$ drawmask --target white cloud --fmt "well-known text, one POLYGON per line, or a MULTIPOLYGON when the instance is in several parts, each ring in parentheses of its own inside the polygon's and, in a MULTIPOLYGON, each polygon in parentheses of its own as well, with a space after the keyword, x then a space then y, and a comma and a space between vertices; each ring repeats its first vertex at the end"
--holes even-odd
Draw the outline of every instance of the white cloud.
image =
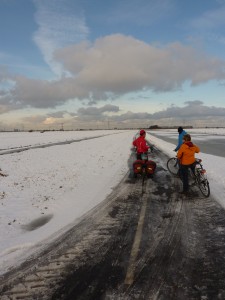
POLYGON ((65 0, 33 0, 35 5, 37 9, 36 16, 36 21, 39 27, 33 38, 43 55, 46 62, 50 67, 54 73, 60 77, 64 72, 60 63, 54 60, 53 55, 54 51, 59 48, 72 44, 79 42, 85 38, 88 33, 88 29, 85 23, 85 20, 81 10, 76 10, 76 15, 73 14, 71 8, 70 10, 69 1, 65 0))
MULTIPOLYGON (((225 62, 216 58, 207 56, 190 47, 185 46, 179 43, 175 43, 159 48, 153 46, 131 37, 118 34, 117 34, 98 39, 92 44, 85 42, 64 48, 56 52, 55 58, 58 62, 62 63, 64 67, 72 76, 49 82, 49 81, 29 79, 21 76, 14 77, 16 84, 14 90, 11 91, 11 102, 20 106, 20 108, 27 107, 52 108, 65 103, 70 99, 86 100, 90 100, 92 103, 99 100, 108 100, 124 94, 145 90, 151 90, 154 92, 159 92, 172 91, 181 89, 183 84, 188 81, 193 85, 197 85, 212 80, 221 80, 225 79, 225 62)), ((5 101, 3 97, 0 101, 5 101)))
POLYGON ((224 70, 225 62, 218 59, 208 57, 202 53, 199 53, 191 47, 184 46, 179 43, 173 43, 164 48, 157 48, 131 37, 118 34, 117 34, 98 39, 93 45, 86 43, 68 47, 58 51, 56 56, 75 77, 77 84, 91 91, 96 99, 98 95, 95 93, 100 93, 101 98, 108 91, 114 94, 120 94, 143 89, 151 89, 154 91, 167 91, 176 89, 181 87, 186 80, 190 80, 192 84, 198 84, 213 79, 220 79, 225 78, 225 74, 224 70))

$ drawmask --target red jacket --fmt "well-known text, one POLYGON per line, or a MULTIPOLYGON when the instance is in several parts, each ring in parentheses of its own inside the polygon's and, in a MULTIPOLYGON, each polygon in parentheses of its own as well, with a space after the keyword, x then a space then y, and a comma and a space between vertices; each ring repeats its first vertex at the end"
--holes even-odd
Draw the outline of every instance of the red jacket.
POLYGON ((139 136, 136 140, 133 141, 133 145, 137 148, 137 153, 143 153, 147 152, 150 147, 148 146, 144 137, 143 136, 139 136))

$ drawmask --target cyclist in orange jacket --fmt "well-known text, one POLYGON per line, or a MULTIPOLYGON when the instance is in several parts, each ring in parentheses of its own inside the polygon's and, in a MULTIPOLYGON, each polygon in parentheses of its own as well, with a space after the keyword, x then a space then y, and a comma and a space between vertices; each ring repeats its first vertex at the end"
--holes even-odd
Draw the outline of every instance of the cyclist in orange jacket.
POLYGON ((149 151, 147 150, 150 149, 150 146, 148 146, 146 141, 145 138, 146 134, 145 130, 141 129, 143 130, 140 130, 140 136, 136 139, 133 141, 133 145, 136 147, 137 155, 137 159, 142 159, 141 156, 143 154, 149 151))
POLYGON ((189 190, 188 170, 190 167, 193 173, 194 172, 195 164, 195 153, 199 153, 200 152, 200 148, 192 143, 191 140, 191 135, 187 134, 183 136, 183 143, 179 149, 177 153, 177 158, 179 159, 180 163, 180 171, 182 179, 183 185, 183 189, 182 194, 188 194, 189 190))

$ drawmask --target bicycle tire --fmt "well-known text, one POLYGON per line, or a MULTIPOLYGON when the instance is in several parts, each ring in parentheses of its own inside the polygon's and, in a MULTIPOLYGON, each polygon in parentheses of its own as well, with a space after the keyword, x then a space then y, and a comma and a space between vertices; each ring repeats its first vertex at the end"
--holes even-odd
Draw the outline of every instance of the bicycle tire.
POLYGON ((179 167, 178 161, 176 157, 174 157, 170 158, 167 162, 167 168, 170 173, 174 175, 178 175, 179 167))
POLYGON ((210 190, 209 183, 207 179, 204 175, 205 174, 198 173, 197 180, 199 188, 203 196, 207 198, 210 194, 210 190))

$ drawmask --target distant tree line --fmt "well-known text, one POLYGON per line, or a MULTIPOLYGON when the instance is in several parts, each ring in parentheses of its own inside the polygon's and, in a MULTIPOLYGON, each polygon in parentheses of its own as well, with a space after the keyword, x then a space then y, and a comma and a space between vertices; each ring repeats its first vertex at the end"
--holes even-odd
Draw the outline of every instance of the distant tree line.
MULTIPOLYGON (((178 126, 177 125, 175 126, 164 126, 153 125, 149 126, 149 129, 177 129, 178 126)), ((190 125, 188 126, 182 126, 185 127, 187 129, 191 129, 194 127, 190 125)))

